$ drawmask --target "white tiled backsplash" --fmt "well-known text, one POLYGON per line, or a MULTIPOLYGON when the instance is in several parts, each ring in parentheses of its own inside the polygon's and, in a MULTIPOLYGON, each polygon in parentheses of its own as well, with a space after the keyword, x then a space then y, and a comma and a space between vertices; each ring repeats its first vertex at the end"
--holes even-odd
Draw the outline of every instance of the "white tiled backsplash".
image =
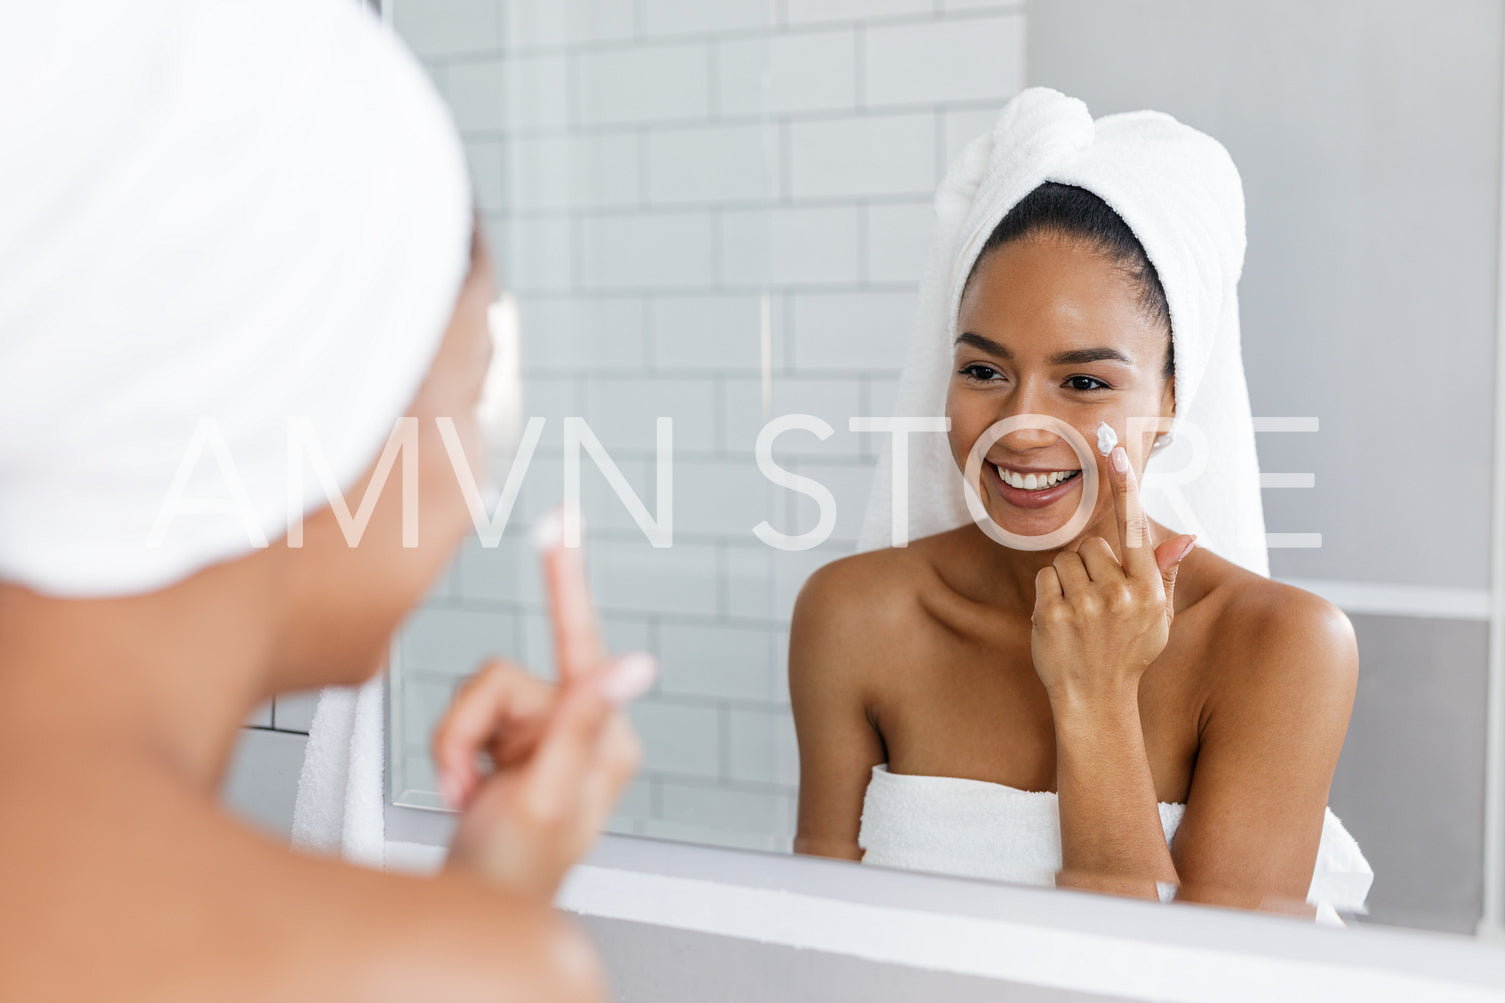
POLYGON ((890 414, 929 239, 930 200, 950 157, 1024 84, 1024 4, 919 0, 395 0, 395 26, 428 66, 462 129, 501 278, 521 299, 527 412, 549 420, 502 546, 489 552, 472 543, 403 633, 402 709, 409 739, 405 781, 423 783, 422 742, 453 687, 488 652, 505 653, 549 675, 551 638, 531 553, 522 541, 528 521, 562 497, 561 418, 582 415, 653 514, 656 416, 674 417, 674 547, 653 549, 587 458, 582 473, 592 585, 612 648, 654 650, 663 668, 656 688, 631 711, 646 748, 645 764, 613 823, 618 831, 747 847, 787 850, 793 829, 798 768, 785 674, 788 618, 799 586, 814 568, 853 549, 879 439, 846 430, 849 416, 890 414), (837 431, 824 442, 803 431, 784 435, 774 455, 782 466, 828 485, 839 504, 835 534, 821 547, 800 554, 769 550, 751 532, 764 518, 780 532, 805 533, 816 523, 813 501, 767 482, 753 461, 752 444, 768 417, 793 412, 817 414, 837 431))

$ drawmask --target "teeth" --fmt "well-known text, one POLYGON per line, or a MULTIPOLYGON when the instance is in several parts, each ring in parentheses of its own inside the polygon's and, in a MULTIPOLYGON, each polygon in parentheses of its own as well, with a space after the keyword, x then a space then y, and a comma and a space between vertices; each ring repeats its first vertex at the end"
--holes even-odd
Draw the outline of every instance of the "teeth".
POLYGON ((1055 485, 1075 475, 1078 471, 1056 471, 1045 474, 1021 474, 999 467, 995 464, 995 469, 1002 480, 1016 488, 1024 490, 1041 490, 1055 485))

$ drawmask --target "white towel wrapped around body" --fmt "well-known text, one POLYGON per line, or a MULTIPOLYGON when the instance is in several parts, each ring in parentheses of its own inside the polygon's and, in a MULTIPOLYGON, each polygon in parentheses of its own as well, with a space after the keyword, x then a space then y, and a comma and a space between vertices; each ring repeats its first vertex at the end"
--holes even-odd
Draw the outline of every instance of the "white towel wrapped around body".
POLYGON ((298 785, 291 836, 295 847, 339 853, 348 860, 377 868, 385 864, 385 692, 382 677, 376 677, 359 688, 331 687, 321 691, 311 725, 298 785))
MULTIPOLYGON (((999 784, 962 778, 892 774, 883 763, 874 768, 866 792, 858 841, 867 864, 967 877, 1046 886, 1052 886, 1062 865, 1058 796, 1053 792, 1027 791, 999 784)), ((1317 907, 1317 923, 1343 926, 1337 912, 1361 913, 1374 874, 1355 841, 1329 807, 1325 815, 1316 864, 1306 902, 1317 907)), ((1160 801, 1158 809, 1168 845, 1172 844, 1187 805, 1160 801)))

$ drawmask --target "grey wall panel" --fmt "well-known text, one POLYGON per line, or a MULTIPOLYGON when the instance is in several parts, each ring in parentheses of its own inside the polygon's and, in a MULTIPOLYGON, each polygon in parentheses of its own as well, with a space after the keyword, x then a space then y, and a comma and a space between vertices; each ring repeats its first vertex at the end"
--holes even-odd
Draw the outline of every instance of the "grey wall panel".
POLYGON ((833 954, 626 921, 581 916, 580 922, 594 939, 607 967, 615 999, 621 1003, 796 1003, 910 1003, 942 999, 948 1003, 1096 1003, 1117 998, 876 963, 833 954))
POLYGON ((257 728, 245 728, 242 732, 221 789, 222 801, 231 812, 269 834, 284 840, 290 836, 298 783, 307 739, 305 735, 287 733, 257 728))
POLYGON ((1265 471, 1314 471, 1317 488, 1264 492, 1270 531, 1323 533, 1322 549, 1271 553, 1276 575, 1487 588, 1487 541, 1500 144, 1501 3, 1489 0, 1425 4, 1395 0, 1041 0, 1030 6, 1028 79, 1083 98, 1095 115, 1147 107, 1166 111, 1222 140, 1240 168, 1247 193, 1249 249, 1242 292, 1245 356, 1256 415, 1317 415, 1320 434, 1263 434, 1258 442, 1265 471))
POLYGON ((1331 791, 1330 805, 1359 843, 1376 874, 1369 900, 1370 921, 1471 934, 1481 912, 1485 709, 1483 699, 1488 625, 1476 622, 1354 616, 1361 661, 1360 681, 1350 728, 1331 791))

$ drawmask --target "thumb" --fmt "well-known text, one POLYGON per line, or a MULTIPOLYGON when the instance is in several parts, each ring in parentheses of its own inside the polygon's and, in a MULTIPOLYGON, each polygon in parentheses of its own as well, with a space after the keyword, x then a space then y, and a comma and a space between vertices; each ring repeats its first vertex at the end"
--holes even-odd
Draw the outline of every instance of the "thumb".
POLYGON ((1195 546, 1196 536, 1191 534, 1182 534, 1163 543, 1155 550, 1156 562, 1161 574, 1168 612, 1173 609, 1173 599, 1174 587, 1181 563, 1195 546))

